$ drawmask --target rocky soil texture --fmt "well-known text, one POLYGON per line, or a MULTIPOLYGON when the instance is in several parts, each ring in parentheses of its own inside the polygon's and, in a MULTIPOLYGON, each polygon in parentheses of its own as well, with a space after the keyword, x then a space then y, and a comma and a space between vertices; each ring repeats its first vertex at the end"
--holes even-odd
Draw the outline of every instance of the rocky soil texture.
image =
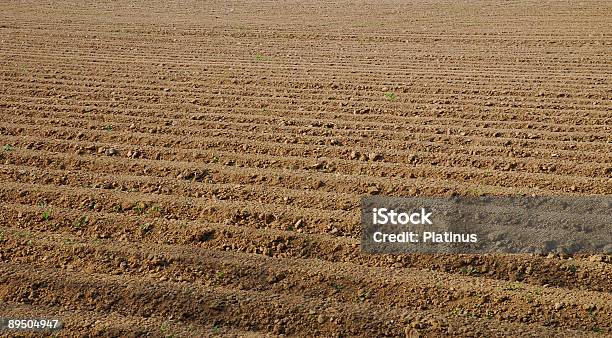
POLYGON ((433 336, 604 336, 612 334, 612 265, 607 255, 370 255, 360 252, 359 198, 371 194, 392 196, 509 195, 608 195, 612 193, 612 3, 608 1, 359 1, 58 1, 1 2, 0 8, 0 317, 54 317, 65 321, 60 337, 322 336, 326 337, 433 336))

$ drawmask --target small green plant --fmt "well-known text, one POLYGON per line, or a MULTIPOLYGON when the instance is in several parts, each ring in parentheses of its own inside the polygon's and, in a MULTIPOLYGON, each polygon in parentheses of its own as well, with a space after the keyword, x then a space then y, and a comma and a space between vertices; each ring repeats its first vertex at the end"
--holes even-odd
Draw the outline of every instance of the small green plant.
POLYGON ((466 317, 472 318, 479 317, 478 314, 472 311, 466 311, 464 314, 465 318, 466 317))
POLYGON ((49 219, 51 215, 50 211, 46 210, 42 213, 42 219, 45 221, 49 220, 49 219))
POLYGON ((371 292, 370 290, 362 290, 358 292, 358 298, 360 302, 364 302, 366 299, 370 298, 371 292))
POLYGON ((161 216, 162 214, 162 213, 161 209, 159 205, 154 205, 144 212, 148 215, 149 214, 153 214, 157 216, 161 216))
POLYGON ((141 225, 140 224, 140 228, 143 233, 148 233, 153 229, 153 225, 149 223, 145 223, 141 225))
POLYGON ((160 325, 160 329, 159 329, 162 334, 165 334, 169 330, 167 321, 165 321, 160 325))
POLYGON ((221 271, 217 271, 216 274, 216 279, 219 280, 223 279, 224 277, 224 273, 221 271))
POLYGON ((215 324, 212 329, 213 333, 217 334, 218 333, 220 332, 220 326, 217 324, 215 324))
POLYGON ((384 95, 387 99, 388 100, 393 102, 394 101, 397 99, 397 95, 395 93, 391 92, 386 92, 384 95))
POLYGON ((76 219, 73 223, 73 227, 76 229, 80 229, 87 225, 89 221, 88 217, 84 216, 79 217, 81 218, 76 219))
POLYGON ((486 196, 487 193, 486 192, 483 188, 479 187, 468 188, 468 193, 473 196, 477 197, 481 197, 486 196))
POLYGON ((257 61, 261 61, 265 60, 265 58, 261 53, 260 55, 259 53, 255 55, 256 62, 257 61))
POLYGON ((16 233, 17 236, 21 238, 29 238, 31 237, 31 233, 29 231, 25 230, 24 231, 20 231, 16 233))
POLYGON ((334 288, 336 292, 340 292, 343 288, 344 290, 344 285, 338 284, 333 284, 333 288, 334 288))
POLYGON ((575 274, 577 271, 577 266, 573 264, 571 264, 571 266, 570 264, 568 268, 569 270, 569 271, 575 274))
POLYGON ((592 329, 593 332, 598 333, 602 333, 604 332, 603 329, 599 328, 598 326, 594 326, 592 329))
POLYGON ((160 328, 160 332, 164 338, 174 338, 176 334, 170 333, 170 328, 168 322, 169 321, 165 321, 161 324, 160 328))
POLYGON ((479 273, 478 269, 475 268, 470 265, 469 266, 461 268, 461 273, 467 275, 476 275, 479 273))
POLYGON ((8 152, 12 151, 14 150, 14 146, 10 144, 5 144, 3 147, 3 151, 8 152))
POLYGON ((109 124, 104 127, 105 130, 111 132, 109 131, 113 131, 114 127, 112 124, 109 124))
POLYGON ((515 283, 506 287, 505 290, 512 291, 518 291, 523 290, 523 285, 522 287, 519 283, 515 283))
POLYGON ((137 203, 135 207, 134 206, 134 210, 138 215, 143 214, 144 210, 145 212, 145 207, 144 203, 137 203))

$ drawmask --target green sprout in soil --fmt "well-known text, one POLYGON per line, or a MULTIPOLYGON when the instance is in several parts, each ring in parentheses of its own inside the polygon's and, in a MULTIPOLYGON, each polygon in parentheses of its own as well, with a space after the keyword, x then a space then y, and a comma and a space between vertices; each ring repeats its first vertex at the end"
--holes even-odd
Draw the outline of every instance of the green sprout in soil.
POLYGON ((163 322, 160 327, 160 331, 161 333, 165 333, 168 329, 168 327, 166 326, 168 326, 166 322, 163 322))
POLYGON ((486 191, 483 188, 479 187, 468 188, 468 193, 473 196, 478 197, 482 197, 487 195, 486 191))
POLYGON ((478 269, 475 268, 470 265, 471 266, 463 267, 461 269, 461 273, 467 275, 476 275, 479 273, 478 269))
POLYGON ((512 291, 518 291, 523 290, 523 287, 519 284, 517 282, 506 287, 505 290, 512 291))
POLYGON ((143 233, 148 233, 152 230, 153 226, 153 225, 149 223, 145 223, 141 225, 140 224, 140 228, 143 233))
POLYGON ((112 210, 113 208, 113 212, 118 213, 120 213, 122 210, 121 205, 117 204, 114 204, 112 210))
POLYGON ((114 127, 112 124, 109 124, 104 127, 105 130, 111 132, 109 131, 113 131, 114 127))
POLYGON ((79 217, 81 218, 76 219, 73 223, 73 227, 76 229, 80 229, 88 224, 89 220, 88 217, 84 216, 79 217))
POLYGON ((134 206, 134 210, 138 215, 143 214, 144 210, 145 212, 145 207, 144 203, 137 203, 135 207, 134 206))
POLYGON ((479 318, 478 314, 472 311, 468 311, 464 313, 464 316, 470 318, 479 318))
POLYGON ((167 321, 166 321, 161 324, 160 329, 159 329, 163 336, 167 338, 173 338, 174 336, 173 334, 169 334, 169 326, 167 321))
POLYGON ((358 298, 360 302, 363 302, 370 297, 371 293, 370 290, 360 290, 362 291, 358 292, 358 298))
POLYGON ((386 92, 384 95, 388 100, 393 102, 394 101, 395 101, 397 97, 395 93, 391 92, 386 92))
POLYGON ((46 210, 42 213, 42 219, 45 221, 49 220, 49 219, 51 215, 50 211, 46 210))
POLYGON ((5 144, 3 147, 3 151, 8 152, 12 151, 14 150, 14 146, 10 144, 5 144))
POLYGON ((148 214, 152 214, 155 216, 161 216, 162 214, 162 210, 159 205, 154 205, 149 208, 149 209, 145 211, 145 214, 150 215, 148 214))
POLYGON ((29 238, 31 237, 31 233, 29 231, 25 230, 21 231, 20 231, 16 233, 17 236, 21 238, 29 238))
POLYGON ((257 53, 255 57, 256 61, 261 61, 265 60, 265 57, 261 54, 257 53))

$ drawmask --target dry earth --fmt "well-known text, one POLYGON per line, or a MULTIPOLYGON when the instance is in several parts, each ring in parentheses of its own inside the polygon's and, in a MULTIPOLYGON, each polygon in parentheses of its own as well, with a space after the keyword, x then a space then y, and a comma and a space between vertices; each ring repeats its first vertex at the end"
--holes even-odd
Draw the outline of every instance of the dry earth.
POLYGON ((610 256, 464 255, 369 255, 359 252, 359 200, 366 194, 398 196, 501 195, 609 195, 612 191, 612 3, 608 1, 334 1, 28 1, 0 2, 0 308, 0 317, 54 316, 66 322, 58 337, 111 336, 155 337, 244 336, 591 336, 612 335, 612 271, 610 256))

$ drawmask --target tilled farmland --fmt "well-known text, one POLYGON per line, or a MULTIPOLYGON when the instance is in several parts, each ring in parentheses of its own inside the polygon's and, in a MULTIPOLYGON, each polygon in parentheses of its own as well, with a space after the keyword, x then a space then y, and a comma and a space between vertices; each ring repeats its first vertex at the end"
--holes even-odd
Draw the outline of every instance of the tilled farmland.
POLYGON ((0 318, 59 318, 65 325, 57 337, 350 336, 604 336, 612 334, 612 270, 610 255, 509 254, 455 255, 431 254, 374 255, 360 252, 360 199, 364 196, 566 196, 612 194, 612 3, 605 1, 381 1, 369 3, 352 1, 154 1, 25 1, 0 3, 0 318))

